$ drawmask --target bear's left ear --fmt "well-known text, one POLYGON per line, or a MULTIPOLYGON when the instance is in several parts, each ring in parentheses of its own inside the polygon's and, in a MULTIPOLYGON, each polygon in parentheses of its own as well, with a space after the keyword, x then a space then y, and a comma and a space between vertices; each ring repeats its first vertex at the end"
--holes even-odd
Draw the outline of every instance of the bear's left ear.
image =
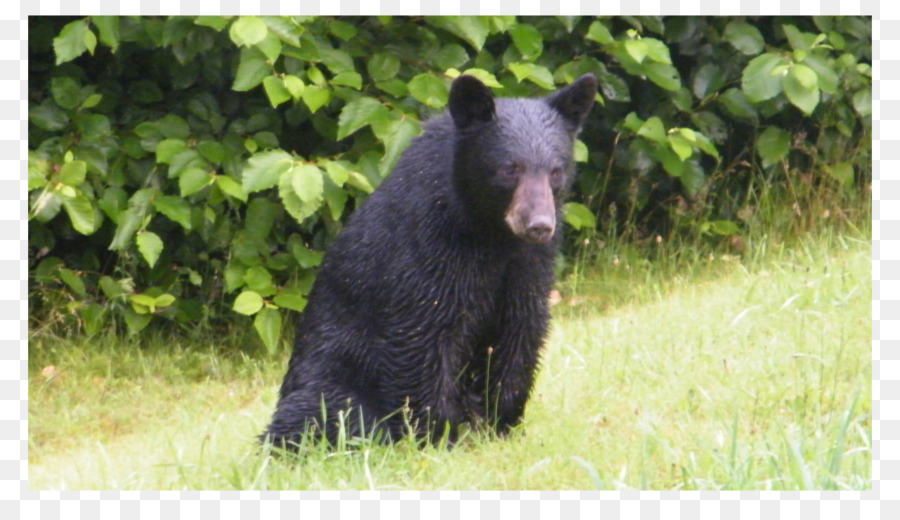
POLYGON ((568 124, 571 132, 576 133, 581 127, 587 114, 592 106, 597 90, 597 79, 591 74, 585 74, 569 85, 557 91, 546 98, 549 105, 560 113, 568 124))
POLYGON ((463 129, 475 123, 487 123, 494 119, 495 109, 493 97, 490 90, 479 80, 472 76, 463 75, 454 80, 450 91, 448 104, 450 113, 457 127, 463 129))

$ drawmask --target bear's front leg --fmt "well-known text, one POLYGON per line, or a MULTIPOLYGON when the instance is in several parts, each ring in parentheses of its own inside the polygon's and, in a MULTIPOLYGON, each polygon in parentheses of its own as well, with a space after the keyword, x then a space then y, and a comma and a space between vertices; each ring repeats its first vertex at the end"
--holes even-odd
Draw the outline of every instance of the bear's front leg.
POLYGON ((485 375, 487 420, 496 426, 496 431, 501 435, 506 433, 520 422, 532 389, 549 321, 548 303, 538 290, 514 298, 511 294, 504 307, 502 326, 493 345, 489 346, 489 372, 485 375))

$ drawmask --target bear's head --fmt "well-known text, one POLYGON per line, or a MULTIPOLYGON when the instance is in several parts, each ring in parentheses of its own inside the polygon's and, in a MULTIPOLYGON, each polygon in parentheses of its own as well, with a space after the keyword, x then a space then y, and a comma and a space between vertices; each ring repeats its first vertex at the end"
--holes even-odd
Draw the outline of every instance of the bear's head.
POLYGON ((498 229, 502 228, 516 237, 532 243, 549 243, 556 233, 561 202, 571 184, 574 173, 573 143, 592 105, 597 91, 597 80, 591 75, 584 75, 571 84, 543 98, 527 99, 495 98, 482 82, 471 76, 459 76, 452 85, 449 100, 449 111, 456 129, 456 137, 453 169, 455 184, 482 227, 498 229))

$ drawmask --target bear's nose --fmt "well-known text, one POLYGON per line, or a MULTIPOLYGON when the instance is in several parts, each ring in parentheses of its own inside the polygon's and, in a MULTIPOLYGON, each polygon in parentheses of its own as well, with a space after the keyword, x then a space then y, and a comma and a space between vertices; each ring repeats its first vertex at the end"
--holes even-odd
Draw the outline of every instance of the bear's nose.
POLYGON ((530 223, 526 230, 525 236, 529 241, 537 243, 547 243, 553 235, 554 229, 549 219, 541 218, 540 219, 536 219, 530 223))

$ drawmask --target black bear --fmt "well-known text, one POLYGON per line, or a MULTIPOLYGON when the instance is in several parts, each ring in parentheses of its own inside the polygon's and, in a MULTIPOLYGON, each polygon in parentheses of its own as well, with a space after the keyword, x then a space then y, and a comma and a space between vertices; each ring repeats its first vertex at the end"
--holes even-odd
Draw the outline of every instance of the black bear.
POLYGON ((560 240, 560 203, 574 176, 573 142, 595 98, 597 86, 594 76, 586 75, 543 99, 494 99, 488 87, 472 76, 461 76, 451 84, 448 113, 430 120, 402 156, 393 172, 358 209, 326 254, 298 326, 296 340, 272 422, 261 438, 288 449, 308 433, 335 443, 340 427, 350 436, 375 432, 386 440, 409 434, 453 442, 459 424, 485 424, 501 435, 520 422, 530 393, 549 321, 548 296, 554 281, 553 269, 560 240))

